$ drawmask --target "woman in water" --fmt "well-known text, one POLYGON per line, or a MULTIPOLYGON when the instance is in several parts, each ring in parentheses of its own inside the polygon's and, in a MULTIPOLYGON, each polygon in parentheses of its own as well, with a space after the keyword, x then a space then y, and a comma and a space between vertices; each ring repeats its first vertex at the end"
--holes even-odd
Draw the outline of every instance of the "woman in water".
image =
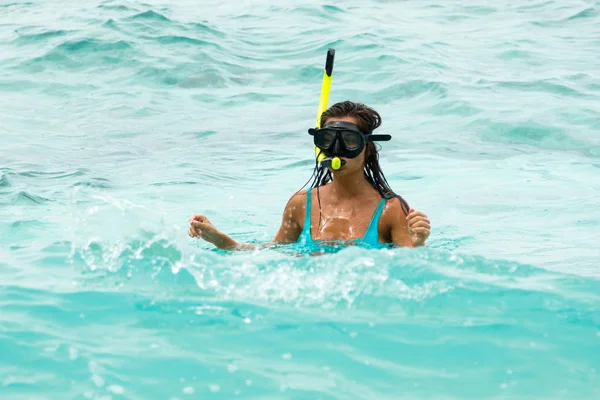
MULTIPOLYGON (((378 160, 378 152, 373 142, 392 139, 390 135, 377 135, 372 132, 381 125, 381 117, 376 111, 362 104, 346 101, 334 105, 321 115, 321 129, 310 129, 309 133, 314 136, 314 144, 327 158, 317 165, 310 189, 299 191, 290 198, 284 210, 281 225, 273 240, 274 243, 297 243, 310 246, 316 242, 327 243, 352 243, 368 247, 407 246, 424 246, 430 234, 430 222, 426 215, 409 207, 405 200, 391 190, 381 170, 378 160), (336 169, 332 168, 332 159, 337 163, 336 169)), ((195 213, 190 220, 189 236, 203 239, 222 249, 255 249, 257 245, 241 244, 213 226, 205 215, 195 213)))

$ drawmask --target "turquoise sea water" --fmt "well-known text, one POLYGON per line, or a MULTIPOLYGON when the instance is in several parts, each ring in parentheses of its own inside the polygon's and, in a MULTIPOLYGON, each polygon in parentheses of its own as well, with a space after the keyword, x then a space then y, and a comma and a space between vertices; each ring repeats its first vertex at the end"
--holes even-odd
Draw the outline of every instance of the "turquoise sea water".
POLYGON ((600 1, 348 1, 325 3, 310 0, 294 3, 190 1, 9 1, 0 2, 0 399, 600 399, 600 1), (205 212, 216 226, 240 241, 267 241, 274 237, 287 199, 311 177, 313 148, 306 130, 314 124, 327 47, 337 50, 330 104, 347 99, 368 103, 384 116, 380 131, 394 136, 382 145, 381 164, 393 188, 433 221, 428 248, 377 251, 353 248, 318 257, 300 256, 279 250, 226 254, 186 236, 189 215, 205 212))

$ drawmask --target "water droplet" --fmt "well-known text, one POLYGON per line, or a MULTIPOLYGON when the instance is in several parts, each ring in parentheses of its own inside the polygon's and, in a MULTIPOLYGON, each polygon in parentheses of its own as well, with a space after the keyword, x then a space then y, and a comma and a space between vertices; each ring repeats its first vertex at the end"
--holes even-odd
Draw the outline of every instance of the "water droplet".
POLYGON ((284 353, 282 356, 283 359, 286 360, 291 360, 292 358, 292 354, 290 353, 284 353))
POLYGON ((500 386, 501 389, 505 389, 507 388, 507 384, 506 383, 502 383, 500 386))
POLYGON ((72 361, 77 359, 78 357, 78 353, 77 349, 71 347, 70 349, 69 347, 69 359, 72 361))
POLYGON ((191 386, 188 386, 186 387, 182 390, 184 394, 193 394, 195 393, 195 389, 191 386))
POLYGON ((355 332, 351 332, 350 335, 350 337, 355 338, 359 335, 355 332))
POLYGON ((238 367, 232 364, 229 364, 227 368, 227 369, 229 373, 233 373, 237 371, 238 369, 238 367))
POLYGON ((97 387, 103 387, 105 382, 103 378, 100 376, 95 374, 93 375, 92 375, 91 379, 97 387))
POLYGON ((125 390, 122 386, 118 385, 110 385, 107 389, 108 391, 113 393, 116 394, 122 394, 126 391, 125 390))
POLYGON ((250 324, 251 323, 251 319, 247 317, 244 319, 244 321, 246 324, 250 324))
POLYGON ((251 386, 252 384, 252 380, 249 380, 249 379, 245 381, 245 383, 247 386, 251 386))
POLYGON ((48 347, 44 348, 44 351, 47 352, 56 352, 58 348, 58 346, 54 346, 56 347, 48 347))
POLYGON ((210 385, 209 386, 209 390, 214 393, 218 392, 219 390, 220 392, 220 386, 217 384, 212 384, 210 385))
POLYGON ((507 374, 509 374, 509 375, 513 373, 513 372, 510 368, 508 371, 507 369, 507 374))

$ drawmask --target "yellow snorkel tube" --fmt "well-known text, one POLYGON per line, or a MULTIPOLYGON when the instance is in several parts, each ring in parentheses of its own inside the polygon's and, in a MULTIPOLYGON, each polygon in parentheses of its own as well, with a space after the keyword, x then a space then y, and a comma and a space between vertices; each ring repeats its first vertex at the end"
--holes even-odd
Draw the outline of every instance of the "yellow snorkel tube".
MULTIPOLYGON (((327 54, 326 62, 323 77, 321 92, 316 122, 317 129, 320 128, 321 115, 324 113, 327 107, 331 84, 334 63, 335 49, 329 47, 327 54)), ((330 167, 335 170, 337 170, 343 166, 339 157, 335 157, 331 159, 326 159, 331 163, 330 167)), ((317 160, 317 162, 322 163, 327 157, 319 148, 315 146, 315 153, 317 160)))

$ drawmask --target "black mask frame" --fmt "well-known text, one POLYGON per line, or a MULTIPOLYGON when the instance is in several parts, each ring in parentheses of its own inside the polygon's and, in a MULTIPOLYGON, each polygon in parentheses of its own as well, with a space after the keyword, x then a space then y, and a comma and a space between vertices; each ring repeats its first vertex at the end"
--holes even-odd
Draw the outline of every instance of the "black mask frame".
POLYGON ((365 133, 355 124, 344 121, 334 121, 319 129, 310 128, 307 132, 314 137, 314 145, 330 157, 339 157, 354 158, 360 154, 368 142, 383 141, 387 141, 391 140, 391 135, 385 134, 379 134, 365 133))

